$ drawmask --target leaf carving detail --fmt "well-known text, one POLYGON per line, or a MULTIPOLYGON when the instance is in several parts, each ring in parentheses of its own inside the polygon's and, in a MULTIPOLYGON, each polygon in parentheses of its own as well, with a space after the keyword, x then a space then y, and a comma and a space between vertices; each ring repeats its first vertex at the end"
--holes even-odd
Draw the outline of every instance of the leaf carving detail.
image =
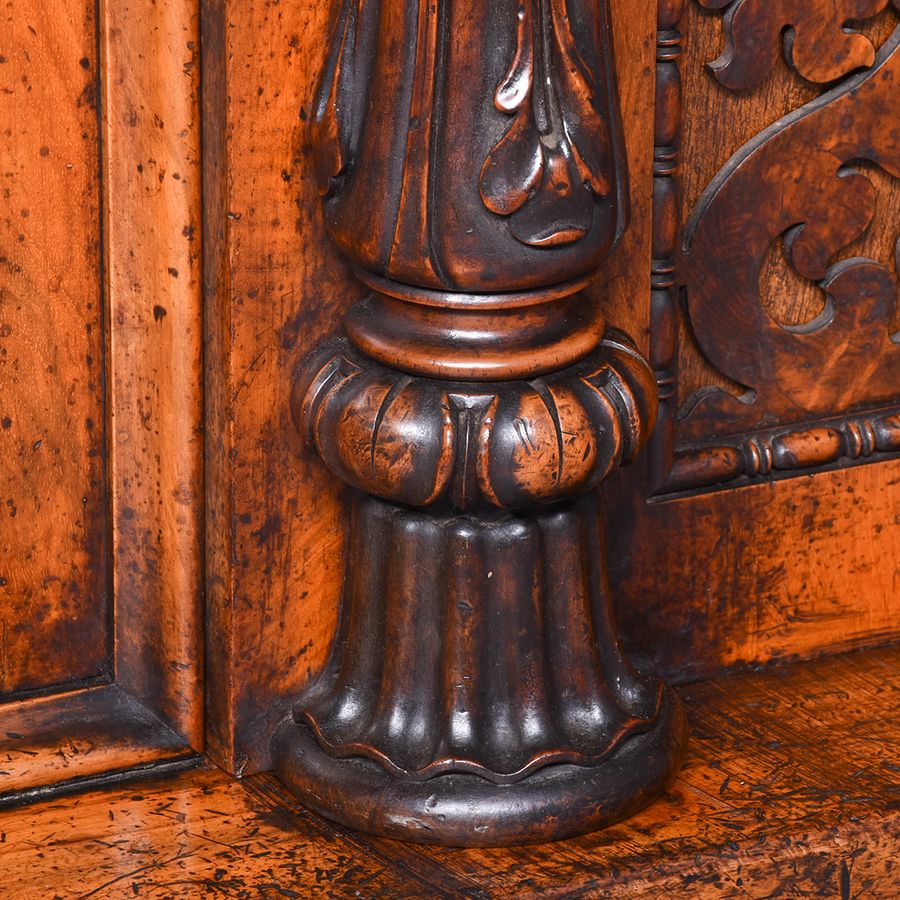
POLYGON ((900 0, 697 0, 702 7, 712 10, 727 9, 725 20, 726 47, 721 56, 708 66, 724 87, 734 90, 749 89, 761 83, 773 70, 781 53, 783 31, 788 29, 786 40, 787 58, 800 75, 811 82, 824 84, 845 76, 855 70, 872 66, 875 59, 875 48, 869 38, 849 29, 850 23, 873 18, 892 4, 900 10, 900 0))
POLYGON ((599 110, 600 79, 579 53, 565 0, 523 0, 518 15, 516 52, 494 95, 494 107, 513 118, 504 135, 488 154, 481 172, 480 185, 482 200, 490 211, 509 218, 511 232, 523 243, 535 246, 552 246, 576 242, 591 228, 596 200, 611 193, 609 124, 599 110))
POLYGON ((336 183, 348 170, 358 142, 360 126, 359 115, 359 86, 365 83, 366 77, 361 47, 364 37, 360 22, 363 0, 344 0, 329 41, 329 49, 318 89, 312 126, 312 140, 320 194, 324 195, 336 192, 336 183))

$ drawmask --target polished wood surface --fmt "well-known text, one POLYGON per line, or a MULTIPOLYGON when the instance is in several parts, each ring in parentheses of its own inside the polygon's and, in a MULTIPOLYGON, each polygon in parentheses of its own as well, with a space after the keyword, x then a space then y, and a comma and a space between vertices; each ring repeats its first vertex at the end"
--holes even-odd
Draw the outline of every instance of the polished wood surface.
MULTIPOLYGON (((771 52, 780 48, 778 39, 760 48, 759 56, 771 67, 757 74, 753 83, 739 90, 728 89, 707 66, 720 58, 725 48, 727 29, 722 11, 707 10, 699 2, 686 3, 681 23, 683 56, 678 63, 684 83, 684 147, 678 178, 683 190, 682 218, 687 219, 710 182, 736 152, 774 122, 822 96, 828 89, 828 81, 810 81, 771 52)), ((816 282, 799 276, 786 260, 781 242, 775 241, 760 273, 760 297, 777 321, 796 326, 815 317, 823 308, 824 296, 816 282)), ((870 228, 843 250, 842 257, 868 257, 884 264, 891 264, 896 240, 896 205, 900 200, 900 181, 868 163, 854 163, 876 185, 876 213, 870 228)), ((840 9, 858 5, 841 2, 820 15, 829 43, 821 45, 840 57, 844 48, 855 43, 864 48, 881 48, 889 38, 900 18, 889 4, 863 2, 869 11, 881 6, 881 13, 855 20, 852 30, 857 36, 833 28, 828 18, 842 14, 840 9)), ((679 405, 683 405, 695 390, 719 382, 731 389, 692 346, 689 333, 680 339, 679 382, 679 405)), ((769 4, 747 4, 744 14, 759 19, 769 4)), ((794 7, 805 16, 823 4, 807 1, 794 7)), ((842 79, 855 70, 846 58, 840 63, 842 79)), ((742 59, 745 70, 753 55, 744 50, 742 59)), ((900 327, 900 310, 893 329, 900 327)))
POLYGON ((667 151, 671 177, 654 227, 658 238, 667 235, 668 270, 683 302, 659 304, 651 341, 668 394, 654 445, 649 493, 654 496, 885 459, 900 451, 897 407, 898 324, 896 252, 900 184, 896 140, 886 123, 897 117, 898 11, 888 2, 824 4, 806 0, 789 9, 747 0, 723 16, 721 2, 673 6, 666 19, 665 61, 659 110, 667 125, 657 147, 667 151), (794 25, 782 60, 780 28, 794 25), (855 19, 852 31, 834 27, 843 15, 855 19))
POLYGON ((617 590, 617 617, 633 645, 651 658, 660 671, 679 681, 713 677, 716 673, 886 643, 896 637, 900 578, 900 529, 897 524, 900 492, 900 465, 887 464, 820 473, 797 484, 787 480, 745 487, 723 500, 721 493, 701 494, 661 503, 634 506, 633 493, 623 495, 613 508, 634 510, 629 524, 609 532, 610 577, 617 590), (629 549, 647 542, 655 548, 657 564, 648 568, 629 549))
POLYGON ((93 1, 54 4, 51 16, 41 2, 27 2, 3 15, 4 38, 0 68, 0 117, 5 124, 0 140, 2 252, 0 283, 0 505, 0 701, 17 692, 101 677, 109 672, 108 527, 105 478, 104 317, 97 106, 98 28, 93 1))
POLYGON ((0 804, 9 805, 49 793, 54 789, 76 787, 87 779, 98 779, 136 769, 149 769, 165 763, 187 763, 198 758, 196 752, 152 710, 113 684, 35 698, 11 705, 3 710, 0 751, 0 804))
POLYGON ((340 897, 674 897, 713 898, 810 895, 892 897, 896 892, 899 824, 888 795, 896 780, 898 650, 867 652, 689 687, 683 692, 692 728, 691 750, 684 769, 667 795, 639 816, 593 836, 521 850, 436 850, 364 837, 335 827, 293 804, 271 776, 256 776, 237 782, 217 770, 201 770, 0 812, 0 850, 5 884, 0 895, 20 898, 253 896, 340 897))
POLYGON ((115 610, 116 682, 155 711, 196 749, 203 746, 203 653, 202 586, 204 484, 203 455, 201 228, 199 5, 195 0, 160 0, 150 6, 127 0, 105 3, 103 29, 104 94, 103 101, 105 198, 109 319, 110 474, 115 610))
POLYGON ((0 787, 2 799, 145 766, 182 762, 203 747, 201 529, 203 511, 201 341, 198 6, 188 0, 166 0, 149 6, 111 0, 96 6, 50 2, 16 4, 0 64, 10 127, 4 134, 4 217, 15 238, 3 244, 7 264, 0 275, 4 344, 0 441, 11 441, 3 456, 4 498, 10 499, 0 525, 2 597, 0 605, 0 734, 5 762, 0 787))
MULTIPOLYGON (((271 767, 270 736, 324 664, 334 639, 344 560, 352 543, 349 496, 318 460, 301 449, 291 391, 297 361, 347 322, 356 345, 394 368, 469 380, 447 407, 490 405, 507 427, 474 432, 429 417, 444 397, 392 380, 399 410, 437 424, 432 456, 395 454, 405 418, 364 419, 350 482, 407 492, 413 469, 435 475, 413 498, 466 505, 476 494, 491 507, 536 502, 589 483, 619 458, 617 424, 583 412, 611 399, 598 384, 559 386, 552 373, 622 327, 653 367, 662 402, 648 466, 614 473, 605 495, 616 615, 640 661, 679 681, 890 641, 898 636, 898 444, 896 256, 899 190, 895 135, 882 125, 896 117, 897 1, 609 0, 623 125, 621 141, 584 109, 584 72, 548 67, 571 101, 542 151, 534 142, 536 26, 560 54, 583 25, 575 0, 521 4, 522 26, 498 42, 510 57, 502 78, 481 79, 498 130, 471 142, 479 158, 466 215, 509 224, 494 247, 528 247, 533 261, 554 246, 568 273, 590 270, 622 227, 616 203, 588 223, 583 202, 560 214, 547 174, 567 169, 555 190, 628 193, 632 226, 580 295, 539 284, 550 271, 516 266, 504 250, 493 270, 441 204, 442 244, 414 246, 430 189, 420 170, 397 182, 398 226, 360 256, 384 270, 360 283, 330 244, 320 212, 311 129, 317 80, 340 3, 207 0, 187 0, 73 2, 27 0, 9 7, 0 59, 0 106, 10 124, 0 138, 0 451, 0 804, 138 768, 187 764, 203 746, 232 773, 271 767), (511 314, 466 305, 489 285, 522 288, 492 297, 511 314), (384 272, 422 275, 414 299, 384 282, 384 272), (441 481, 451 451, 465 463, 465 477, 441 481), (631 186, 607 168, 624 146, 631 186), (522 418, 541 427, 537 444, 514 434, 522 418), (494 391, 496 373, 536 384, 494 391), (471 325, 451 355, 440 337, 471 325)), ((401 155, 426 163, 437 152, 413 120, 401 155)), ((378 216, 374 205, 333 211, 329 220, 340 244, 343 224, 378 216)), ((428 59, 440 21, 423 2, 425 29, 410 37, 428 59)), ((476 50, 487 31, 455 50, 467 71, 488 72, 476 50)), ((465 167, 444 166, 442 188, 455 196, 465 167)), ((414 78, 410 85, 419 106, 440 85, 414 78)), ((524 551, 507 581, 524 578, 536 555, 524 551)), ((590 568, 571 540, 560 557, 590 568)), ((522 655, 560 646, 530 637, 522 655)), ((589 590, 605 598, 606 586, 593 573, 589 590)))
POLYGON ((205 385, 207 458, 206 593, 208 628, 208 748, 214 760, 235 773, 270 768, 269 736, 289 707, 291 695, 322 665, 334 630, 345 530, 336 484, 321 467, 298 454, 288 405, 297 350, 314 347, 337 328, 345 306, 363 293, 340 264, 322 228, 307 128, 318 74, 323 61, 333 4, 311 2, 271 5, 239 0, 211 0, 203 4, 202 62, 204 74, 204 273, 206 297, 205 385))

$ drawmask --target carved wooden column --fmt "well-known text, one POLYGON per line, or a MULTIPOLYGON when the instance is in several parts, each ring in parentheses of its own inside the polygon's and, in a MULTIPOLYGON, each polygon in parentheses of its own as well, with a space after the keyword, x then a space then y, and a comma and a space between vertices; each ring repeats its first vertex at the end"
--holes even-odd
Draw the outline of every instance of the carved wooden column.
POLYGON ((684 728, 676 698, 658 679, 637 673, 623 656, 611 620, 595 488, 614 467, 632 460, 651 430, 658 406, 653 374, 628 337, 606 325, 603 310, 579 293, 623 233, 627 214, 626 170, 605 0, 344 0, 339 12, 313 126, 328 231, 373 293, 348 312, 346 333, 303 362, 294 388, 293 410, 301 435, 337 476, 355 489, 341 622, 330 661, 274 737, 280 778, 310 807, 351 827, 414 840, 461 845, 490 845, 553 839, 594 829, 646 805, 672 777, 684 747, 684 728))

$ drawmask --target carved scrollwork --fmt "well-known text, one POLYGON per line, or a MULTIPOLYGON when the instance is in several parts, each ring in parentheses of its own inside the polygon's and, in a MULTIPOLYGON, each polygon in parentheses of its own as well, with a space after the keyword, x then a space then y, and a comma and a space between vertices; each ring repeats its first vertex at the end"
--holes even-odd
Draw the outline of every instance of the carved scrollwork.
POLYGON ((734 156, 705 192, 688 226, 679 270, 685 280, 692 329, 705 355, 722 373, 751 390, 743 407, 721 391, 706 391, 697 408, 724 407, 735 423, 745 425, 777 420, 780 414, 835 414, 855 405, 895 402, 900 381, 900 337, 890 329, 898 288, 896 273, 871 259, 834 260, 841 250, 864 232, 873 217, 875 193, 871 181, 852 167, 855 160, 868 160, 894 177, 900 177, 900 132, 889 124, 900 121, 900 32, 899 28, 878 53, 874 66, 769 128, 734 156), (769 248, 780 236, 784 239, 787 258, 799 275, 820 285, 828 297, 824 312, 806 324, 787 328, 771 319, 759 297, 760 267, 769 248))
POLYGON ((764 80, 776 65, 781 51, 781 34, 787 29, 785 54, 791 65, 807 80, 825 85, 858 69, 870 67, 875 61, 875 48, 869 38, 850 29, 850 23, 871 18, 883 12, 891 3, 900 10, 900 0, 697 0, 702 7, 712 10, 727 9, 725 20, 726 48, 722 55, 709 65, 722 86, 735 90, 752 88, 764 80))

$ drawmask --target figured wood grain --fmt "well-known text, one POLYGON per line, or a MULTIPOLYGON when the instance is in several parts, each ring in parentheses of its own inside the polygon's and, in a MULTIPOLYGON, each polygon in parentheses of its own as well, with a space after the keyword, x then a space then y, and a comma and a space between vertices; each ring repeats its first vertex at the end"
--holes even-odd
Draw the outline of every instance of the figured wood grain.
POLYGON ((791 658, 807 658, 856 647, 873 646, 900 637, 900 526, 900 462, 892 461, 747 486, 732 491, 696 494, 637 506, 628 498, 634 487, 617 483, 608 487, 617 497, 608 531, 611 582, 618 598, 617 613, 625 633, 667 677, 681 681, 791 658), (653 546, 655 563, 648 567, 634 548, 653 546))
POLYGON ((645 812, 598 835, 520 850, 434 850, 347 833, 296 807, 270 775, 255 776, 236 783, 218 770, 204 770, 0 812, 0 859, 16 897, 122 897, 270 896, 379 897, 679 897, 714 898, 778 896, 891 897, 898 883, 898 820, 889 798, 896 781, 895 756, 900 655, 896 649, 867 652, 684 688, 693 734, 687 765, 668 794, 645 812))
POLYGON ((710 69, 721 84, 733 90, 753 87, 766 78, 781 57, 808 81, 821 84, 834 81, 857 69, 871 66, 875 57, 875 47, 869 38, 853 29, 853 25, 876 16, 888 6, 891 0, 804 0, 800 3, 758 0, 697 0, 704 8, 721 10, 729 6, 725 22, 726 48, 721 57, 710 63, 710 69))
MULTIPOLYGON (((27 62, 47 72, 33 84, 25 75, 0 103, 28 91, 32 106, 16 110, 18 177, 29 178, 34 215, 18 215, 44 241, 34 257, 13 267, 30 292, 17 297, 12 282, 5 294, 30 316, 30 371, 16 353, 7 357, 11 376, 1 382, 22 412, 36 408, 55 428, 29 446, 29 455, 3 457, 3 477, 47 481, 38 524, 25 503, 20 517, 12 503, 13 534, 34 544, 34 551, 5 545, 1 563, 25 575, 34 564, 81 569, 81 581, 61 581, 47 568, 43 599, 26 585, 14 581, 15 599, 0 604, 6 630, 27 653, 40 695, 7 695, 0 709, 4 764, 0 787, 4 801, 148 766, 180 764, 202 745, 201 532, 203 501, 199 222, 198 7, 188 0, 167 0, 147 7, 111 0, 89 9, 44 3, 16 9, 17 66, 27 62), (83 449, 86 464, 76 471, 59 451, 64 442, 83 449), (40 468, 41 452, 56 460, 48 474, 40 468)), ((18 247, 28 248, 31 233, 23 224, 18 247)), ((20 188, 10 176, 7 200, 20 188)), ((4 55, 0 74, 14 61, 4 55)))
POLYGON ((27 1, 0 11, 0 29, 3 33, 0 68, 0 250, 0 501, 0 698, 11 692, 98 677, 108 672, 107 522, 105 485, 104 324, 97 107, 97 27, 94 2, 48 3, 27 1))
MULTIPOLYGON (((722 12, 708 11, 696 2, 687 4, 682 26, 686 37, 681 67, 684 86, 684 147, 681 180, 683 191, 683 219, 687 220, 710 181, 738 149, 778 119, 816 99, 829 87, 807 81, 780 59, 765 78, 744 91, 728 90, 706 66, 719 57, 725 46, 722 12)), ((824 309, 825 294, 815 282, 800 277, 787 265, 780 240, 775 242, 767 255, 760 277, 760 291, 764 306, 777 323, 795 326, 811 320, 824 309)), ((873 180, 877 193, 874 218, 866 231, 841 251, 841 258, 868 257, 896 272, 897 210, 900 199, 900 181, 865 163, 853 165, 873 180)), ((697 347, 684 320, 679 321, 677 403, 681 408, 698 389, 714 384, 738 396, 742 387, 713 368, 697 347)), ((853 24, 871 48, 882 46, 900 20, 900 13, 890 6, 875 15, 853 24)), ((890 325, 893 330, 900 328, 900 304, 890 325)), ((765 4, 753 4, 766 16, 765 4)), ((843 73, 852 71, 845 59, 843 73)))
POLYGON ((112 495, 116 667, 116 683, 153 708, 195 747, 202 746, 203 641, 202 602, 203 464, 201 202, 199 91, 199 6, 195 0, 165 0, 149 5, 122 0, 103 3, 105 192, 110 341, 108 387, 111 397, 110 484, 112 495))
POLYGON ((895 180, 900 180, 900 143, 889 123, 899 120, 900 32, 898 28, 879 50, 874 64, 766 130, 733 157, 704 193, 684 232, 684 249, 677 262, 692 330, 706 358, 721 372, 742 384, 745 394, 738 400, 716 391, 697 394, 678 429, 683 440, 705 438, 712 432, 748 431, 760 424, 783 423, 893 404, 900 381, 900 349, 891 328, 898 291, 893 255, 898 241, 893 235, 886 242, 887 265, 845 256, 844 246, 865 233, 875 210, 873 182, 853 169, 857 160, 867 160, 895 180), (830 301, 819 317, 792 328, 781 327, 759 300, 759 266, 773 242, 782 240, 794 270, 828 294, 830 301))
POLYGON ((313 896, 336 898, 354 895, 409 898, 426 896, 451 897, 441 886, 365 854, 350 840, 346 845, 335 841, 335 831, 311 815, 277 806, 215 769, 206 769, 185 776, 83 795, 70 800, 8 812, 1 828, 4 838, 0 851, 6 879, 12 877, 18 864, 32 866, 32 876, 25 885, 17 877, 19 897, 94 897, 110 900, 131 895, 153 897, 241 896, 248 889, 261 896, 313 896), (51 829, 48 848, 39 850, 33 844, 35 829, 43 829, 45 823, 51 829))

